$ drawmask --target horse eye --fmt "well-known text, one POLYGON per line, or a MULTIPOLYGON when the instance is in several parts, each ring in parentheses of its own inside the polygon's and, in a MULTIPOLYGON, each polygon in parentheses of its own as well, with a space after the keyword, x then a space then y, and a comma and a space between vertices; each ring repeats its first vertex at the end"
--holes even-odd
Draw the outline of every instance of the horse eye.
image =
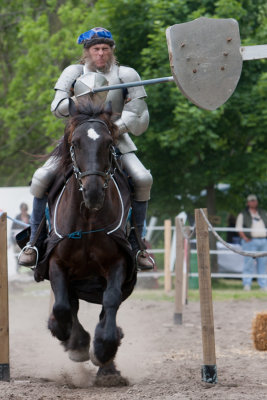
POLYGON ((71 144, 74 149, 77 148, 75 149, 79 149, 80 145, 79 147, 79 142, 75 141, 74 140, 71 144))

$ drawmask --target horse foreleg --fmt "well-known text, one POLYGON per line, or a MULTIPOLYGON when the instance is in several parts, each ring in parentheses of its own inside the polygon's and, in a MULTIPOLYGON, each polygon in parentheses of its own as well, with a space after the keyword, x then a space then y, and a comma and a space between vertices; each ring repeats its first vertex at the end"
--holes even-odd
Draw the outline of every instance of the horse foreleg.
POLYGON ((77 362, 81 362, 89 360, 89 354, 90 336, 88 332, 86 332, 80 323, 77 316, 79 308, 79 300, 75 297, 71 298, 72 318, 73 323, 70 337, 67 341, 63 343, 65 350, 68 351, 69 358, 73 361, 77 362))
POLYGON ((63 272, 55 262, 51 260, 49 271, 49 277, 51 284, 52 289, 55 297, 55 301, 52 313, 49 318, 48 326, 53 336, 55 336, 61 341, 66 341, 70 337, 72 325, 72 319, 71 304, 70 306, 68 287, 67 280, 63 272))
POLYGON ((128 379, 121 376, 120 371, 117 370, 113 360, 111 362, 106 364, 102 367, 99 367, 96 378, 95 383, 96 386, 103 386, 107 387, 114 386, 125 386, 129 385, 129 383, 128 379))
POLYGON ((90 356, 92 362, 96 365, 102 367, 106 364, 110 363, 115 357, 119 345, 123 336, 122 330, 116 326, 116 314, 121 303, 122 293, 121 288, 125 277, 124 273, 124 269, 122 265, 118 267, 110 272, 107 282, 107 287, 103 294, 103 303, 102 318, 96 327, 93 345, 90 356))

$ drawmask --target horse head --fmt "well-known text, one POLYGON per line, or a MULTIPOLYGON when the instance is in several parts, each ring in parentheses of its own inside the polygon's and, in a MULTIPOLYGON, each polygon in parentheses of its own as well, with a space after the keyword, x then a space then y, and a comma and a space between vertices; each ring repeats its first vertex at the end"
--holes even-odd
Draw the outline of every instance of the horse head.
POLYGON ((79 183, 79 186, 82 193, 84 203, 87 209, 91 211, 99 211, 104 205, 105 195, 112 172, 113 165, 112 164, 117 129, 111 120, 112 111, 109 105, 101 108, 90 105, 85 106, 81 105, 77 108, 72 104, 70 108, 73 115, 69 122, 68 135, 68 141, 70 154, 75 175, 79 183))

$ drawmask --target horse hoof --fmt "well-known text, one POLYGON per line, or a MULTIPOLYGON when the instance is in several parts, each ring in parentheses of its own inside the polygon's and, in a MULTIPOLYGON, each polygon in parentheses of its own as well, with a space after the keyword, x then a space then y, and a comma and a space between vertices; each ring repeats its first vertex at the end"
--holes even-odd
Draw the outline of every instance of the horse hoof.
POLYGON ((112 374, 110 375, 100 375, 96 377, 95 382, 94 381, 95 386, 102 387, 127 386, 130 384, 129 383, 128 379, 123 377, 119 374, 112 374))
POLYGON ((75 362, 82 362, 87 361, 90 359, 89 352, 89 346, 88 346, 84 348, 79 350, 68 350, 68 355, 70 359, 71 360, 75 362))

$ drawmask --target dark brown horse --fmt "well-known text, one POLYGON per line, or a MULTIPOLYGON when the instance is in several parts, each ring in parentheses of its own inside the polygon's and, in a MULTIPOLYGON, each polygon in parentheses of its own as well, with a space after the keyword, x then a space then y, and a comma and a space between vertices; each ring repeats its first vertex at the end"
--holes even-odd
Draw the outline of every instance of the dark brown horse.
POLYGON ((90 359, 98 368, 97 379, 108 378, 103 384, 109 384, 111 375, 115 380, 115 384, 122 384, 126 382, 115 368, 114 359, 123 334, 121 329, 116 324, 116 315, 122 301, 130 295, 136 282, 136 275, 126 234, 127 213, 130 205, 129 194, 115 156, 116 128, 111 119, 111 110, 95 109, 80 106, 78 111, 71 102, 71 111, 72 115, 66 127, 64 137, 54 154, 58 161, 57 181, 66 176, 70 167, 73 171, 62 190, 52 189, 49 202, 52 227, 50 234, 51 241, 58 242, 49 255, 49 277, 55 298, 52 313, 49 319, 48 326, 54 336, 62 342, 72 360, 82 362, 90 359), (90 336, 81 325, 77 316, 79 305, 79 299, 102 305, 99 322, 96 328, 93 342, 89 354, 90 336))

